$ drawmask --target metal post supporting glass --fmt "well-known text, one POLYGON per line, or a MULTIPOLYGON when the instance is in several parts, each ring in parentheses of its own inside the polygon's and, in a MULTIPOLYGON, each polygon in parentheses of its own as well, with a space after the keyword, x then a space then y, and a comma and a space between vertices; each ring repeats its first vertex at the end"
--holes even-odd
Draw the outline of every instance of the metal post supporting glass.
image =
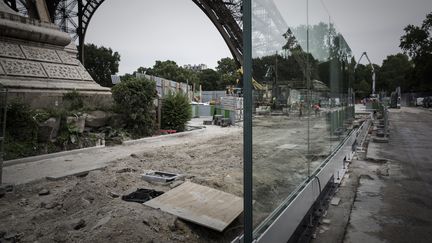
POLYGON ((251 18, 251 0, 243 0, 243 45, 244 71, 243 78, 244 100, 244 146, 244 188, 244 242, 248 243, 252 242, 253 227, 252 206, 252 128, 252 38, 251 31, 252 27, 251 18))

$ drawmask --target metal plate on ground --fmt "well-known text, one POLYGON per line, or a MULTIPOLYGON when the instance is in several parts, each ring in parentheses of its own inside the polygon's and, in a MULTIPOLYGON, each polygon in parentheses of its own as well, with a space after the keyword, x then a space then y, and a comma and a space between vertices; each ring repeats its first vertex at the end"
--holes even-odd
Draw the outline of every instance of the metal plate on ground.
POLYGON ((177 174, 168 172, 158 171, 152 171, 142 174, 142 178, 147 181, 152 182, 168 182, 173 181, 179 177, 181 175, 177 174))
POLYGON ((221 232, 236 218, 240 215, 243 210, 243 199, 234 195, 211 188, 190 182, 186 182, 181 185, 169 191, 158 197, 144 203, 146 205, 175 215, 183 219, 221 232))

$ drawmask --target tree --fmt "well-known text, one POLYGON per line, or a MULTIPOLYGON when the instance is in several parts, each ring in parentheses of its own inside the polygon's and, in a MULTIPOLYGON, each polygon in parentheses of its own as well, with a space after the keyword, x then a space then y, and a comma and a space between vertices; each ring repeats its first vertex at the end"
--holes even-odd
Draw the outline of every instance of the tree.
POLYGON ((84 66, 95 81, 102 86, 109 87, 113 86, 111 80, 111 76, 118 72, 118 69, 120 60, 120 56, 118 52, 113 52, 112 48, 107 48, 103 46, 98 47, 97 45, 93 44, 85 44, 84 49, 85 54, 84 57, 84 66))
POLYGON ((139 79, 135 78, 131 78, 131 79, 123 81, 112 88, 112 96, 119 111, 124 114, 127 119, 126 127, 133 135, 135 137, 147 136, 152 135, 155 127, 154 121, 155 113, 154 104, 154 100, 157 96, 156 86, 155 82, 142 78, 139 79))
POLYGON ((432 91, 432 11, 426 17, 421 26, 408 25, 404 30, 406 34, 402 36, 400 42, 400 46, 404 53, 409 55, 412 59, 415 65, 413 73, 413 76, 415 79, 410 88, 417 91, 432 91))
POLYGON ((198 74, 198 78, 200 81, 203 90, 216 90, 225 89, 222 87, 220 87, 219 83, 220 77, 219 73, 212 69, 203 69, 205 70, 201 70, 198 74))
POLYGON ((395 55, 390 55, 384 60, 379 73, 377 77, 377 90, 383 90, 392 91, 396 89, 399 85, 403 91, 409 90, 413 88, 413 84, 409 77, 413 70, 413 66, 407 55, 399 53, 395 55))
POLYGON ((193 84, 193 83, 198 84, 199 81, 196 73, 192 71, 179 66, 178 66, 176 62, 171 60, 161 61, 157 60, 152 68, 140 67, 133 73, 133 77, 137 73, 144 73, 178 82, 193 84))
POLYGON ((175 61, 168 60, 166 61, 156 61, 155 65, 150 69, 148 69, 148 74, 165 78, 170 80, 182 82, 184 80, 178 80, 180 75, 180 68, 176 63, 175 61))
POLYGON ((355 70, 354 77, 353 87, 354 91, 360 95, 362 97, 367 96, 371 94, 372 88, 372 68, 368 65, 358 64, 355 70))
POLYGON ((220 80, 219 85, 223 88, 224 88, 228 85, 234 85, 236 84, 236 80, 241 78, 240 74, 237 71, 239 68, 234 60, 234 59, 227 57, 228 58, 223 58, 217 62, 219 64, 217 65, 216 69, 220 76, 220 80))

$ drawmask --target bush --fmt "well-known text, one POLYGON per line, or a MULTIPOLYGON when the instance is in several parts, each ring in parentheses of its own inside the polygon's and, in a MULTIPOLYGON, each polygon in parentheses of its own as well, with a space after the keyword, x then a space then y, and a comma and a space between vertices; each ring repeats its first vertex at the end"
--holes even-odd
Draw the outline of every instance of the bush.
POLYGON ((154 113, 154 106, 153 102, 157 95, 155 82, 143 78, 139 79, 135 78, 131 78, 113 87, 112 92, 115 103, 118 111, 126 116, 126 128, 134 137, 149 136, 153 134, 155 128, 154 113))
POLYGON ((13 101, 8 104, 7 108, 6 125, 6 131, 7 135, 13 137, 14 139, 22 141, 27 140, 36 140, 38 127, 36 120, 34 119, 34 115, 29 105, 23 103, 19 101, 13 101))
POLYGON ((33 112, 28 105, 23 103, 19 101, 11 101, 7 106, 6 129, 4 149, 5 150, 4 159, 8 160, 17 158, 21 157, 25 157, 34 155, 37 145, 37 140, 38 126, 36 120, 34 119, 33 112))
POLYGON ((162 120, 161 124, 163 129, 170 129, 180 131, 180 132, 185 130, 186 124, 192 117, 191 106, 188 97, 184 94, 179 92, 177 93, 172 93, 170 92, 164 99, 162 103, 162 120))
POLYGON ((69 110, 79 110, 83 108, 84 106, 83 98, 82 97, 79 93, 79 92, 75 90, 67 92, 63 95, 63 99, 65 108, 69 110))

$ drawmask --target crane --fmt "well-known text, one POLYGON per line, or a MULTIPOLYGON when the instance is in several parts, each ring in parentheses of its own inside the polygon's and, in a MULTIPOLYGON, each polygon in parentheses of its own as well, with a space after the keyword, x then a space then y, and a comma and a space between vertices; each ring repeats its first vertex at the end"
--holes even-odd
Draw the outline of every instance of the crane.
POLYGON ((355 70, 363 57, 364 56, 366 57, 371 67, 372 71, 372 97, 375 97, 375 77, 376 75, 374 67, 368 56, 366 52, 363 52, 355 66, 354 69, 355 70))

